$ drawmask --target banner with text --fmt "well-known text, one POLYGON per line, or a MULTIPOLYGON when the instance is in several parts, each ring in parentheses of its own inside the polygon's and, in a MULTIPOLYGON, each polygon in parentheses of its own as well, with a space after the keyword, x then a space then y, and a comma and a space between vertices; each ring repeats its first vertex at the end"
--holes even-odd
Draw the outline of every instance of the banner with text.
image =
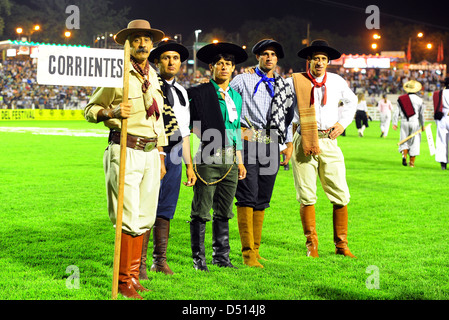
POLYGON ((6 110, 0 110, 0 121, 28 120, 85 120, 82 110, 42 109, 16 109, 14 110, 8 109, 6 110))
POLYGON ((60 47, 41 45, 39 48, 37 68, 37 82, 41 85, 62 85, 73 86, 96 87, 110 87, 119 88, 123 87, 124 55, 124 51, 116 49, 107 49, 67 47, 60 47))

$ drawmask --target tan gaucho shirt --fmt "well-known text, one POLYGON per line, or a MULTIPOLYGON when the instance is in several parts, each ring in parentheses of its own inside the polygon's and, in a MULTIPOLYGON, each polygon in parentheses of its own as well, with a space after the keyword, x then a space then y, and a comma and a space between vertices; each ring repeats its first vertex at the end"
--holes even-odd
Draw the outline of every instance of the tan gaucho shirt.
MULTIPOLYGON (((150 67, 148 78, 150 85, 146 93, 143 93, 142 88, 143 80, 131 64, 130 68, 129 87, 129 102, 132 104, 131 113, 127 123, 128 134, 149 138, 158 137, 158 146, 167 146, 167 141, 162 115, 163 109, 163 95, 158 81, 156 72, 150 67), (147 117, 146 111, 151 105, 155 98, 161 115, 157 121, 155 116, 147 117)), ((84 110, 84 117, 89 122, 97 123, 97 114, 102 109, 112 109, 118 106, 122 102, 123 88, 111 88, 99 87, 94 92, 84 110)), ((121 119, 111 119, 103 122, 106 127, 120 131, 121 127, 121 119)))

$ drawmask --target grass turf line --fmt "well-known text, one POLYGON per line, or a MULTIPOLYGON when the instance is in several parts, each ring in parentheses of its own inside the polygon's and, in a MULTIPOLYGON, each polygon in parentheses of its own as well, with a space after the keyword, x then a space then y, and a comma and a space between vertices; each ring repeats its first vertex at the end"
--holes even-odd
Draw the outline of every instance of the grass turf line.
MULTIPOLYGON (((332 228, 332 208, 318 182, 317 223, 320 259, 305 258, 304 238, 293 183, 292 171, 279 170, 270 208, 266 211, 260 255, 267 259, 262 270, 249 268, 242 264, 236 216, 230 222, 231 259, 237 271, 211 266, 212 244, 211 222, 206 225, 206 255, 211 273, 196 272, 192 267, 188 219, 193 191, 181 185, 180 199, 171 228, 167 259, 175 274, 170 277, 149 272, 150 280, 142 282, 153 291, 143 294, 144 299, 177 300, 337 300, 408 300, 413 299, 444 300, 449 298, 449 264, 447 200, 449 172, 443 171, 430 155, 424 135, 421 144, 421 155, 416 158, 415 168, 403 167, 397 147, 400 132, 391 130, 387 139, 380 138, 379 122, 371 122, 363 138, 358 137, 354 122, 347 130, 347 136, 337 140, 345 156, 351 199, 349 206, 349 245, 357 260, 334 255, 332 228), (366 283, 372 275, 373 266, 378 272, 380 289, 369 289, 366 283)), ((107 138, 44 135, 2 132, 1 147, 0 222, 0 299, 19 300, 110 300, 115 232, 107 215, 102 159, 107 138), (70 289, 71 273, 66 271, 71 265, 79 269, 79 289, 70 289)), ((0 127, 37 127, 83 129, 104 128, 81 121, 17 121, 0 123, 0 127)))

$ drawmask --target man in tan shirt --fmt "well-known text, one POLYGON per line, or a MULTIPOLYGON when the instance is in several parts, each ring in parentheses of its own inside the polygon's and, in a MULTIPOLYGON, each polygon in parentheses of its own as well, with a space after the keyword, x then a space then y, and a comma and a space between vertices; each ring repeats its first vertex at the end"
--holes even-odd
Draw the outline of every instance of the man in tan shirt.
POLYGON ((103 160, 105 175, 109 217, 114 226, 116 222, 120 157, 120 132, 122 119, 127 119, 127 140, 122 230, 119 277, 119 292, 126 297, 143 299, 136 291, 149 291, 139 283, 138 278, 143 236, 154 224, 159 193, 160 181, 165 173, 164 156, 160 153, 167 142, 162 114, 163 98, 156 72, 149 66, 148 57, 154 42, 160 41, 164 36, 163 31, 152 29, 149 22, 144 20, 134 20, 129 23, 127 28, 120 31, 115 38, 116 42, 123 45, 128 38, 130 42, 130 48, 129 103, 122 103, 123 88, 97 88, 93 94, 83 113, 87 121, 95 123, 104 122, 104 125, 111 129, 109 137, 109 145, 105 151, 103 160))

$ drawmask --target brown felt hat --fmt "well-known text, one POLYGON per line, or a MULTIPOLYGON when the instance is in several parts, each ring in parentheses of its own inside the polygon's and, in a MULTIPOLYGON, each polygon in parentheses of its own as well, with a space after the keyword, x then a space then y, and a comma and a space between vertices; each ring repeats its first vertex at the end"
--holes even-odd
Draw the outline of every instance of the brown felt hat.
POLYGON ((148 21, 139 19, 140 20, 134 20, 129 23, 127 28, 121 30, 115 35, 114 39, 119 45, 124 45, 127 37, 133 33, 142 32, 147 32, 153 36, 153 43, 158 42, 163 39, 165 35, 163 31, 157 29, 153 29, 148 21))

